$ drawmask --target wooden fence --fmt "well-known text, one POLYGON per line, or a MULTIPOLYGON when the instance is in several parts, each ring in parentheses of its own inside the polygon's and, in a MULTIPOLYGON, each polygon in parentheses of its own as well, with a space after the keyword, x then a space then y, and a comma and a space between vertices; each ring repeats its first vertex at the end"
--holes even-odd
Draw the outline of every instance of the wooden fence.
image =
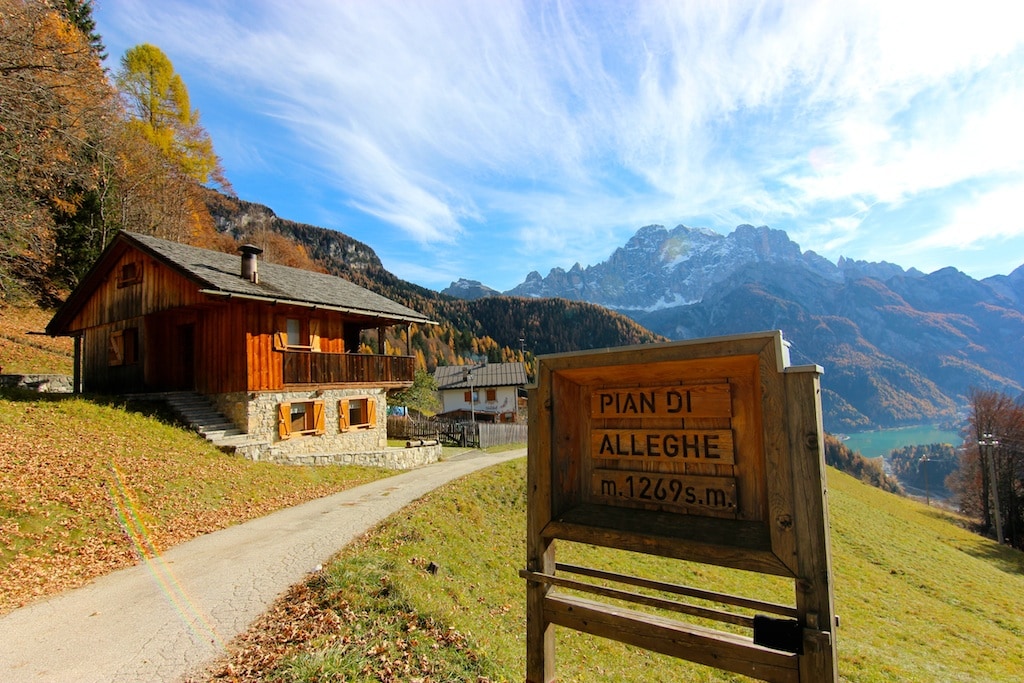
POLYGON ((424 418, 417 418, 402 416, 387 416, 387 434, 389 439, 439 439, 438 427, 435 421, 424 418))
POLYGON ((527 443, 528 425, 524 423, 492 424, 487 423, 478 423, 479 433, 479 448, 487 448, 493 446, 522 443, 527 443))
POLYGON ((420 419, 396 416, 389 416, 387 425, 388 437, 392 439, 439 439, 443 444, 476 448, 486 448, 494 446, 521 443, 526 444, 528 431, 526 423, 506 424, 476 423, 468 421, 458 421, 431 419, 420 419))

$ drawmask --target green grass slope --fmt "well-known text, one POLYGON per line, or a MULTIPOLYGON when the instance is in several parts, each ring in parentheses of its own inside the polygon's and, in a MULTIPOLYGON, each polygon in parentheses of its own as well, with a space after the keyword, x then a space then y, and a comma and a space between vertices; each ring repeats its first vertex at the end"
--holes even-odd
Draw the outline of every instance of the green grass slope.
MULTIPOLYGON (((516 573, 525 563, 525 462, 520 459, 447 486, 395 516, 287 596, 234 646, 233 655, 209 673, 213 678, 234 680, 467 681, 521 681, 524 675, 525 583, 516 573)), ((1021 555, 961 529, 955 517, 865 485, 831 468, 829 476, 835 590, 841 623, 838 635, 840 677, 847 681, 1018 681, 1024 679, 1024 563, 1021 555)), ((557 632, 557 673, 560 681, 737 681, 745 678, 559 628, 557 632)), ((557 559, 733 593, 792 603, 791 582, 713 567, 560 543, 557 559)))

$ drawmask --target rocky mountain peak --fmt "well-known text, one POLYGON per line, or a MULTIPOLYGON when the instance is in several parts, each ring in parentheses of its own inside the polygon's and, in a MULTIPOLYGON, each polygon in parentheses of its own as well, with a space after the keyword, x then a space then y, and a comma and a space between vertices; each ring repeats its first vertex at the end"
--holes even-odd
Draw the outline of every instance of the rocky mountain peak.
MULTIPOLYGON (((532 274, 521 284, 505 293, 518 296, 553 297, 591 301, 611 308, 629 310, 654 310, 690 302, 700 301, 711 287, 729 278, 738 269, 749 263, 800 262, 803 257, 799 245, 791 241, 785 232, 764 226, 741 225, 727 236, 705 229, 679 225, 670 230, 659 224, 641 227, 622 247, 616 248, 606 262, 582 268, 578 263, 567 273, 559 268, 553 268, 547 277, 538 281, 532 274)), ((810 261, 814 269, 826 273, 828 269, 819 257, 810 261)))
MULTIPOLYGON (((497 296, 502 293, 489 287, 476 280, 461 278, 453 282, 445 289, 440 293, 450 296, 467 300, 473 300, 490 296, 497 296)), ((538 279, 541 277, 535 273, 538 279)))

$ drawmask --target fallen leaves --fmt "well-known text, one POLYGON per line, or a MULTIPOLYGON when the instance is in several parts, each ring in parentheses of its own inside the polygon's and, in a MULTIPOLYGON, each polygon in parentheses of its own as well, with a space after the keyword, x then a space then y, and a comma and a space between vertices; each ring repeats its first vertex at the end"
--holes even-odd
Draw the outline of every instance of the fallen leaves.
MULTIPOLYGON (((207 672, 209 680, 242 683, 270 680, 289 680, 289 662, 321 655, 325 664, 317 670, 321 680, 351 680, 353 666, 361 680, 389 683, 409 682, 436 683, 440 681, 463 680, 490 683, 490 677, 477 675, 451 677, 452 658, 475 664, 478 658, 465 634, 410 611, 388 609, 390 602, 358 582, 347 587, 346 593, 362 593, 363 598, 355 608, 318 574, 293 587, 251 626, 249 630, 232 643, 227 657, 207 672), (334 668, 330 653, 343 653, 349 668, 334 668)), ((378 581, 379 589, 390 597, 394 589, 386 575, 378 581)))
POLYGON ((130 410, 78 398, 0 391, 0 540, 0 614, 37 599, 85 584, 92 579, 157 554, 182 541, 373 479, 385 474, 362 468, 327 468, 313 476, 304 470, 250 462, 221 453, 193 434, 130 410))

